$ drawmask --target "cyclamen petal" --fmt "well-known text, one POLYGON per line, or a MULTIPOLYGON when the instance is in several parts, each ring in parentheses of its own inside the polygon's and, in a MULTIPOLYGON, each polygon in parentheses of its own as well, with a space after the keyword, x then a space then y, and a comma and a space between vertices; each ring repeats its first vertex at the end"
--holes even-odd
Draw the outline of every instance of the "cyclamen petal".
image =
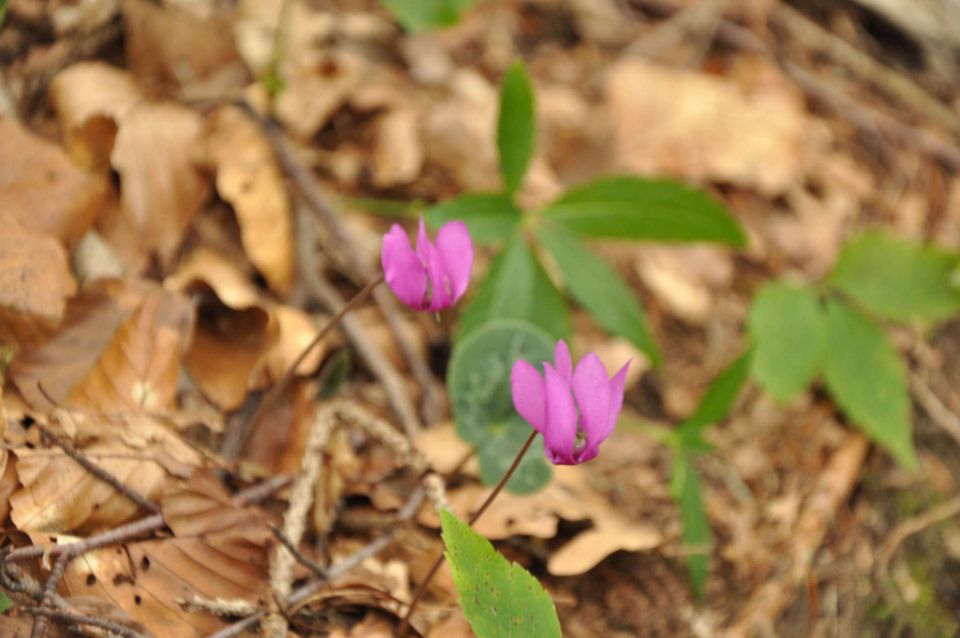
POLYGON ((399 225, 394 225, 384 237, 381 258, 386 283, 401 301, 415 310, 426 310, 437 312, 453 305, 465 292, 468 285, 474 256, 472 240, 464 223, 459 221, 450 221, 439 229, 436 246, 430 240, 421 216, 417 234, 416 251, 412 248, 408 237, 399 225))
POLYGON ((623 403, 624 385, 630 362, 624 365, 613 378, 608 379, 605 368, 597 355, 589 353, 573 369, 569 349, 562 340, 555 345, 554 364, 544 363, 542 377, 532 365, 520 359, 514 363, 511 373, 511 387, 514 406, 521 417, 544 436, 546 454, 553 464, 577 464, 591 460, 598 455, 600 444, 613 433, 623 403))
POLYGON ((382 246, 381 261, 386 283, 400 300, 405 304, 419 309, 428 288, 427 273, 418 255, 413 251, 408 236, 400 226, 395 224, 384 237, 382 246))

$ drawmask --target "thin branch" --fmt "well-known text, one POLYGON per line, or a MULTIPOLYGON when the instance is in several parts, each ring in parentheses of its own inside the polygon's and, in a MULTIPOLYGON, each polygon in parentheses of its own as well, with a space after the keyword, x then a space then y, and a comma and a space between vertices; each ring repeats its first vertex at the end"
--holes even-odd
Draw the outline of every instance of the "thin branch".
POLYGON ((40 618, 47 618, 70 625, 96 627, 123 638, 148 638, 143 634, 122 624, 103 618, 90 616, 69 611, 44 607, 28 607, 23 610, 40 618))
POLYGON ((42 435, 62 450, 64 453, 98 479, 107 484, 141 507, 153 513, 159 513, 159 507, 148 499, 126 485, 112 474, 89 460, 80 452, 75 449, 72 445, 55 434, 48 428, 38 423, 34 423, 34 427, 38 428, 42 435))

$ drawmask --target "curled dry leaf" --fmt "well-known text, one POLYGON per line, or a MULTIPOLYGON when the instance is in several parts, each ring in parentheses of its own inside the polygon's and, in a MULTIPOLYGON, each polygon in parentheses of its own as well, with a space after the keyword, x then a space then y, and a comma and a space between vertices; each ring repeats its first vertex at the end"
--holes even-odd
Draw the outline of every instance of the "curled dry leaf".
POLYGON ((67 298, 75 292, 76 284, 69 270, 66 253, 61 244, 51 236, 23 230, 9 215, 0 213, 0 343, 23 344, 40 342, 54 331, 63 319, 67 305, 67 298))
POLYGON ((111 156, 119 124, 124 116, 134 105, 146 99, 130 74, 118 68, 99 62, 82 62, 63 70, 51 80, 49 88, 50 99, 56 113, 64 139, 64 145, 72 159, 81 166, 90 170, 105 171, 109 169, 111 156))
POLYGON ((622 168, 646 174, 670 174, 697 182, 716 181, 754 188, 764 195, 779 196, 801 178, 808 166, 817 137, 810 134, 813 124, 803 108, 802 98, 769 66, 762 66, 751 90, 745 91, 731 78, 657 65, 637 59, 629 59, 616 64, 608 74, 606 88, 622 168))
POLYGON ((44 235, 51 235, 66 243, 74 242, 93 224, 107 192, 107 183, 103 178, 87 172, 73 163, 60 147, 30 133, 8 118, 0 118, 0 157, 9 158, 0 165, 0 211, 13 219, 25 230, 44 235))
POLYGON ((175 534, 172 538, 128 544, 123 548, 112 548, 88 553, 72 562, 65 573, 64 586, 70 594, 94 595, 112 601, 132 619, 142 624, 157 638, 176 638, 205 636, 224 626, 224 621, 204 612, 186 611, 179 602, 193 597, 256 600, 266 593, 269 540, 271 533, 265 524, 265 514, 234 505, 218 483, 207 472, 197 472, 188 484, 174 486, 164 492, 161 507, 166 521, 175 534))
POLYGON ((138 309, 122 323, 110 343, 102 353, 95 367, 71 392, 69 398, 70 404, 102 412, 162 412, 171 410, 174 406, 181 351, 191 318, 189 306, 182 298, 161 290, 154 290, 146 295, 138 309))
MULTIPOLYGON (((17 470, 22 487, 10 497, 11 518, 18 529, 25 532, 64 533, 91 533, 114 527, 130 519, 140 510, 138 506, 95 477, 56 447, 30 449, 18 446, 14 453, 17 459, 17 470)), ((203 461, 201 455, 181 440, 170 427, 150 416, 140 415, 109 417, 57 410, 54 418, 63 431, 71 433, 72 443, 84 456, 116 477, 130 488, 152 500, 158 499, 167 480, 172 476, 185 476, 203 461)))
POLYGON ((292 216, 283 178, 269 142, 257 124, 236 107, 222 107, 211 117, 207 149, 216 171, 216 187, 221 196, 233 206, 241 231, 241 241, 251 262, 263 275, 272 289, 280 296, 286 295, 292 282, 294 249, 293 242, 292 216))
MULTIPOLYGON (((242 404, 249 390, 280 378, 317 334, 317 329, 312 320, 303 312, 290 306, 280 306, 269 302, 232 262, 217 252, 203 248, 195 251, 186 258, 177 272, 166 280, 165 287, 193 295, 197 306, 197 320, 192 343, 184 359, 185 366, 203 394, 223 409, 235 409, 242 404)), ((318 368, 329 346, 324 341, 296 368, 299 374, 310 374, 318 368)))

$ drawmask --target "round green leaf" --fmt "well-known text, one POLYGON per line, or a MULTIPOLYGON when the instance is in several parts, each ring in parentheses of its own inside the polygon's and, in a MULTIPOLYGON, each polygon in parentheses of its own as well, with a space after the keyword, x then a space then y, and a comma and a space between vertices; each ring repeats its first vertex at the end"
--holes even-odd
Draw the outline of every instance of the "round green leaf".
MULTIPOLYGON (((531 432, 531 426, 522 420, 517 414, 502 423, 491 426, 488 440, 478 450, 478 457, 481 481, 489 485, 496 484, 506 472, 531 432)), ((538 437, 519 464, 511 478, 505 486, 508 491, 519 494, 526 494, 534 492, 546 486, 552 475, 551 467, 545 460, 542 437, 538 437)))
POLYGON ((552 359, 554 341, 543 331, 526 322, 517 320, 495 320, 472 332, 457 344, 451 357, 447 383, 458 433, 466 441, 482 448, 492 436, 492 427, 515 415, 510 388, 510 373, 515 360, 524 359, 535 365, 552 359))

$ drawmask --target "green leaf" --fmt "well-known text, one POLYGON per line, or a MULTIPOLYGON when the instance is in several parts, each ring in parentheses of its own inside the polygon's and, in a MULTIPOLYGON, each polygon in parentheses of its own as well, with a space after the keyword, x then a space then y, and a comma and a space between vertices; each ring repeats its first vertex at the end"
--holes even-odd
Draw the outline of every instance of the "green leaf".
POLYGON ((5 21, 7 4, 7 0, 0 0, 0 27, 2 27, 5 21))
POLYGON ((671 479, 671 492, 680 509, 682 528, 682 539, 688 553, 686 560, 690 579, 696 598, 702 600, 709 571, 709 548, 712 538, 709 522, 704 505, 700 480, 688 456, 681 450, 675 457, 671 479))
MULTIPOLYGON (((495 485, 506 472, 531 432, 531 426, 515 414, 503 423, 493 426, 486 442, 478 450, 478 457, 481 480, 488 485, 495 485)), ((538 437, 521 461, 506 486, 507 491, 519 494, 527 494, 535 492, 547 485, 552 477, 552 469, 545 459, 542 437, 538 437)))
POLYGON ((700 241, 720 242, 739 247, 745 245, 745 238, 739 224, 728 212, 724 206, 706 194, 670 180, 629 177, 606 177, 574 188, 547 206, 542 212, 551 219, 578 234, 597 238, 636 239, 685 242, 700 241))
POLYGON ((627 339, 650 356, 655 362, 659 360, 659 355, 650 334, 643 311, 634 292, 609 265, 597 257, 572 234, 561 227, 543 227, 538 230, 538 238, 555 259, 561 270, 570 294, 597 319, 598 323, 607 330, 627 339))
POLYGON ((748 329, 754 345, 753 375, 757 382, 779 402, 784 403, 809 384, 820 370, 825 352, 826 336, 826 320, 824 311, 815 293, 811 289, 780 283, 773 283, 764 287, 753 300, 748 320, 748 329))
POLYGON ((461 220, 465 222, 474 241, 481 244, 507 240, 515 232, 522 218, 510 198, 502 194, 466 194, 430 207, 424 214, 427 224, 432 228, 437 228, 450 220, 461 220))
POLYGON ((460 317, 459 338, 463 338, 480 326, 494 319, 509 318, 525 320, 545 330, 556 338, 566 339, 570 334, 569 315, 563 296, 557 290, 526 244, 520 233, 516 233, 510 240, 505 249, 492 263, 485 279, 460 317))
POLYGON ((535 126, 534 95, 530 80, 525 68, 521 62, 516 62, 507 71, 502 82, 497 133, 497 142, 501 174, 508 194, 514 193, 521 183, 534 148, 535 126))
POLYGON ((526 322, 514 320, 496 320, 458 341, 451 356, 447 380, 447 386, 451 399, 453 413, 459 435, 466 441, 482 448, 493 434, 493 429, 515 415, 511 394, 510 373, 516 359, 523 359, 535 365, 552 359, 554 340, 543 331, 526 322))
POLYGON ((404 28, 410 31, 432 30, 454 25, 458 22, 461 11, 471 6, 475 0, 380 0, 381 4, 387 8, 404 28))
POLYGON ((442 534, 446 549, 445 554, 450 565, 462 609, 477 638, 515 638, 519 637, 562 638, 559 620, 552 600, 539 582, 519 565, 510 562, 494 549, 490 542, 446 510, 441 510, 442 534))
MULTIPOLYGON (((5 613, 13 607, 13 602, 4 592, 0 592, 0 614, 5 613)), ((3 3, 2 5, 3 0, 0 0, 0 11, 4 8, 3 3)))
POLYGON ((331 355, 323 365, 318 375, 318 384, 320 388, 317 395, 319 399, 327 399, 338 393, 341 387, 349 378, 352 371, 352 351, 348 348, 344 348, 331 355))
POLYGON ((877 233, 869 233, 846 244, 830 278, 830 283, 849 295, 868 309, 888 319, 896 321, 936 321, 946 319, 960 310, 960 291, 952 280, 954 272, 960 262, 956 255, 934 247, 877 233))
POLYGON ((839 406, 852 422, 888 451, 903 465, 909 469, 915 468, 917 462, 911 434, 910 405, 904 364, 880 327, 843 302, 830 300, 827 305, 827 345, 824 375, 827 388, 839 406))

